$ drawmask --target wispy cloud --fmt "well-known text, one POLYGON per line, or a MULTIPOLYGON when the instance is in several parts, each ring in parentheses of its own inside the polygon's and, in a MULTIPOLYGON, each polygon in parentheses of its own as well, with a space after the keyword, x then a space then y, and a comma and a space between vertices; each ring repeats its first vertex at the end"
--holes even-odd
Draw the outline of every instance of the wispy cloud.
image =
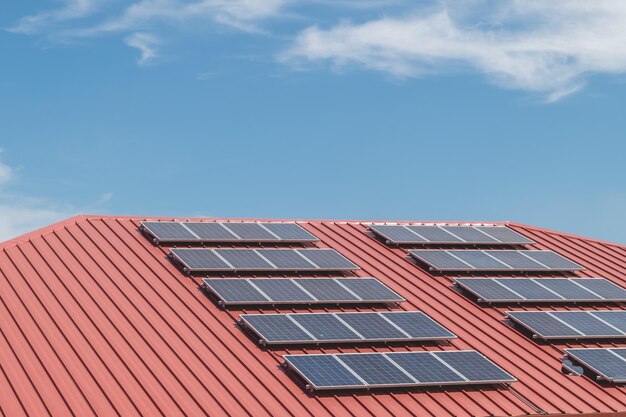
POLYGON ((5 163, 2 159, 2 151, 0 148, 0 242, 1 242, 74 215, 85 210, 101 209, 113 198, 113 194, 109 192, 103 194, 92 203, 82 207, 78 207, 72 204, 64 204, 18 193, 11 192, 11 188, 19 182, 19 175, 16 175, 16 169, 5 163))
POLYGON ((456 71, 478 71, 502 87, 539 92, 546 95, 547 101, 555 101, 578 90, 584 85, 586 76, 595 73, 626 73, 626 3, 607 0, 588 2, 573 0, 546 1, 538 0, 486 1, 475 0, 468 2, 438 2, 426 10, 421 10, 402 18, 385 17, 361 23, 345 22, 329 29, 312 26, 300 33, 291 48, 280 56, 283 61, 292 63, 313 62, 329 62, 338 68, 357 66, 384 72, 396 77, 412 77, 456 71))
POLYGON ((127 45, 137 49, 140 51, 140 56, 137 61, 139 65, 144 65, 158 57, 157 48, 159 41, 157 37, 151 34, 137 32, 139 33, 134 33, 124 39, 124 41, 127 45))
POLYGON ((108 0, 65 0, 63 7, 53 10, 48 10, 34 15, 24 16, 13 26, 7 29, 12 32, 27 34, 34 34, 49 30, 58 23, 83 18, 88 16, 97 11, 100 6, 108 0))

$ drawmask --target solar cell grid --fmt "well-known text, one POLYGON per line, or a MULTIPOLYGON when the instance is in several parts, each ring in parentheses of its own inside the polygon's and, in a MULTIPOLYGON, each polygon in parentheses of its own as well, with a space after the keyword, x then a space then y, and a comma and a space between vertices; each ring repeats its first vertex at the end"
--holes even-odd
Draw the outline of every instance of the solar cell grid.
POLYGON ((557 338, 578 337, 582 336, 582 334, 558 319, 548 314, 537 314, 537 312, 507 312, 507 316, 515 322, 528 329, 541 338, 557 338))
POLYGON ((621 332, 626 333, 626 311, 616 311, 594 311, 589 313, 592 315, 620 330, 621 332))
POLYGON ((241 279, 210 279, 204 279, 204 283, 210 288, 222 299, 227 302, 249 301, 256 302, 266 302, 270 300, 263 295, 251 284, 247 280, 241 279))
POLYGON ((559 295, 531 280, 511 278, 502 278, 497 280, 498 283, 502 284, 507 288, 527 299, 542 300, 547 300, 562 299, 559 295))
POLYGON ((510 268, 508 266, 490 256, 485 252, 477 250, 452 250, 447 252, 460 259, 464 262, 470 265, 473 269, 494 270, 505 270, 510 268))
POLYGON ((581 266, 552 251, 537 251, 525 250, 521 252, 527 256, 551 269, 570 269, 574 270, 581 269, 583 268, 581 266))
POLYGON ((413 250, 409 251, 410 255, 426 263, 436 269, 443 270, 467 270, 474 269, 470 265, 451 255, 443 250, 413 250))
POLYGON ((252 283, 266 294, 272 301, 313 301, 314 299, 304 291, 292 280, 283 278, 282 279, 260 278, 255 278, 252 283))
POLYGON ((476 351, 441 351, 439 352, 433 352, 434 355, 443 360, 470 381, 477 382, 481 381, 502 380, 511 380, 514 378, 492 362, 476 351))
POLYGON ((319 300, 350 300, 359 301, 358 297, 351 293, 332 279, 308 278, 298 279, 297 283, 319 300))
POLYGON ((374 386, 393 385, 395 386, 415 384, 415 381, 404 372, 387 359, 384 355, 373 353, 375 354, 341 354, 336 356, 368 384, 374 386))
POLYGON ((319 241, 315 236, 299 225, 295 223, 263 223, 263 226, 271 232, 276 235, 282 240, 297 241, 319 241))
POLYGON ((604 379, 615 382, 626 382, 626 361, 619 354, 613 353, 613 349, 599 348, 579 348, 577 349, 565 349, 566 354, 571 358, 578 362, 585 367, 600 375, 604 379))
POLYGON ((427 315, 421 312, 384 312, 386 313, 379 313, 402 329, 405 333, 414 338, 431 339, 444 339, 456 338, 456 336, 427 315))
POLYGON ((363 300, 379 300, 383 299, 401 301, 405 301, 402 297, 374 278, 339 278, 335 280, 358 296, 363 300))
POLYGON ((427 242, 427 240, 417 235, 407 228, 403 226, 393 225, 371 225, 370 229, 390 242, 399 243, 427 242))
POLYGON ((606 324, 594 316, 585 311, 561 311, 559 312, 551 312, 550 314, 566 323, 581 333, 586 336, 624 336, 623 332, 616 329, 611 326, 606 324))
POLYGON ((336 315, 353 329, 365 338, 371 340, 379 339, 382 340, 407 339, 407 335, 401 331, 388 321, 377 313, 371 312, 373 313, 339 313, 336 315))
POLYGON ((296 251, 309 260, 319 268, 322 269, 360 269, 356 265, 344 257, 344 256, 332 249, 301 249, 296 251))
POLYGON ((584 288, 576 284, 574 280, 562 278, 551 278, 547 279, 535 279, 534 281, 555 292, 566 300, 598 300, 600 297, 588 291, 584 288))
POLYGON ((415 378, 419 383, 425 384, 432 383, 462 383, 467 381, 439 360, 429 352, 402 352, 398 353, 386 353, 385 355, 415 378))
POLYGON ((454 281, 483 300, 523 300, 523 298, 505 287, 499 284, 498 281, 492 278, 458 278, 454 281))
POLYGON ((581 278, 576 280, 576 282, 596 294, 608 300, 626 300, 626 289, 620 287, 606 279, 592 278, 581 278))
POLYGON ((223 225, 236 235, 243 240, 251 240, 270 241, 279 240, 279 238, 271 233, 267 230, 257 223, 244 223, 228 222, 223 225))
POLYGON ((233 268, 225 262, 211 250, 205 249, 186 248, 184 249, 171 249, 170 253, 184 264, 184 266, 190 270, 201 270, 205 269, 218 270, 229 270, 233 268))
POLYGON ((241 318, 245 324, 251 327, 267 342, 293 342, 297 341, 301 342, 314 341, 313 337, 308 334, 292 321, 288 315, 276 314, 266 314, 264 315, 242 315, 241 318))
POLYGON ((476 243, 489 243, 498 242, 498 240, 472 227, 466 226, 441 226, 445 230, 452 233, 466 242, 476 243))
POLYGON ((505 226, 475 226, 475 228, 480 230, 486 233, 502 242, 519 243, 519 244, 534 243, 532 240, 527 238, 520 234, 505 226))
POLYGON ((192 233, 178 222, 140 222, 144 229, 148 231, 160 241, 184 239, 192 240, 197 238, 192 233))
POLYGON ((335 388, 333 387, 347 388, 356 387, 354 388, 365 387, 365 383, 359 379, 353 374, 340 362, 332 355, 319 354, 321 355, 284 355, 285 360, 309 382, 312 384, 314 389, 335 388))
POLYGON ((220 223, 214 222, 185 222, 184 225, 191 230, 202 240, 206 239, 209 240, 232 241, 236 241, 239 239, 220 223))
POLYGON ((235 270, 239 269, 258 270, 270 270, 275 268, 266 261, 253 250, 249 249, 215 249, 214 251, 228 262, 235 270))
POLYGON ((455 236, 438 226, 425 226, 418 225, 414 226, 407 226, 407 228, 423 237, 431 243, 460 243, 464 241, 456 236, 455 236))
POLYGON ((275 266, 280 269, 307 270, 317 269, 316 267, 294 251, 279 251, 271 249, 257 249, 256 251, 275 266))
POLYGON ((498 251, 490 251, 489 253, 494 257, 507 265, 512 269, 519 270, 541 270, 546 268, 533 260, 523 255, 521 251, 507 250, 500 250, 498 251))
POLYGON ((312 313, 310 314, 297 314, 291 315, 291 318, 298 323, 304 328, 313 336, 320 341, 353 340, 358 340, 362 338, 346 326, 338 319, 334 315, 325 313, 312 313))

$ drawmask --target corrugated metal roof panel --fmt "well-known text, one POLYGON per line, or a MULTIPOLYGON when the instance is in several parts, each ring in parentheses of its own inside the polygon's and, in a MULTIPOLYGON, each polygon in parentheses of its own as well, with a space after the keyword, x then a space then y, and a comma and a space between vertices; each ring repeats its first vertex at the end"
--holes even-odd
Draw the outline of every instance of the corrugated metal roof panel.
MULTIPOLYGON (((282 353, 332 352, 405 351, 409 346, 262 350, 235 325, 240 312, 259 312, 258 308, 221 310, 200 290, 201 278, 184 276, 166 257, 167 248, 154 246, 136 230, 141 218, 79 216, 2 244, 0 256, 0 410, 4 416, 186 416, 500 416, 626 412, 626 389, 618 386, 602 387, 585 377, 568 377, 560 372, 563 349, 570 344, 537 344, 502 321, 507 308, 480 306, 458 293, 452 286, 452 275, 434 276, 409 261, 404 249, 387 246, 367 235, 365 222, 304 221, 303 226, 322 240, 316 246, 334 248, 360 266, 358 276, 375 276, 408 300, 398 308, 423 311, 459 336, 448 345, 426 344, 413 346, 409 349, 477 349, 520 380, 507 387, 474 387, 315 395, 305 392, 280 367, 282 353)), ((554 250, 588 268, 577 276, 603 276, 626 287, 626 247, 523 225, 509 224, 515 230, 536 241, 532 248, 554 250)), ((324 311, 352 311, 338 308, 324 311)), ((295 310, 275 309, 276 313, 295 310)))

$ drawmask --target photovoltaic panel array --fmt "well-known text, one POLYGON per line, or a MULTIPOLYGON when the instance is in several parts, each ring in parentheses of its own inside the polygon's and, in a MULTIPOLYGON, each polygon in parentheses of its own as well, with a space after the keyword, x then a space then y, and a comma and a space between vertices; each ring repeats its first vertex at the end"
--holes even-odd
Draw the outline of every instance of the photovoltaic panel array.
POLYGON ((609 310, 595 311, 524 311, 506 312, 507 316, 515 323, 532 332, 535 337, 543 339, 579 339, 626 338, 626 311, 609 310))
POLYGON ((569 348, 565 349, 566 357, 581 365, 588 370, 594 373, 601 379, 615 383, 626 383, 626 348, 569 348))
POLYGON ((605 278, 456 278, 455 283, 477 297, 480 302, 496 303, 503 302, 527 303, 546 302, 554 303, 571 302, 626 302, 626 289, 620 287, 605 278))
POLYGON ((415 311, 404 312, 370 312, 324 313, 272 314, 244 314, 240 316, 242 326, 249 328, 259 337, 260 343, 264 345, 281 344, 355 343, 372 342, 401 342, 453 339, 455 335, 424 313, 415 311))
POLYGON ((237 271, 343 271, 360 269, 360 268, 333 249, 241 249, 175 248, 170 250, 170 256, 179 264, 183 266, 184 272, 237 271))
POLYGON ((429 266, 430 270, 445 271, 573 271, 585 269, 583 267, 550 250, 425 250, 410 250, 409 253, 412 257, 429 266))
POLYGON ((361 389, 399 387, 511 383, 516 381, 516 379, 477 351, 422 351, 418 352, 320 354, 283 355, 286 366, 293 370, 305 380, 308 388, 312 390, 347 389, 361 389))
POLYGON ((461 226, 429 225, 393 225, 375 224, 368 226, 370 230, 384 239, 389 244, 417 244, 424 245, 429 244, 474 245, 516 245, 534 243, 533 241, 505 226, 471 226, 467 225, 461 226))
POLYGON ((268 304, 272 305, 289 304, 369 304, 402 302, 406 300, 375 278, 291 278, 207 278, 203 280, 207 290, 215 295, 221 305, 259 305, 268 304))
POLYGON ((159 242, 267 242, 291 242, 295 243, 314 242, 320 240, 296 223, 281 223, 275 222, 271 223, 249 222, 190 222, 156 221, 142 221, 140 226, 141 230, 150 235, 154 241, 159 242))

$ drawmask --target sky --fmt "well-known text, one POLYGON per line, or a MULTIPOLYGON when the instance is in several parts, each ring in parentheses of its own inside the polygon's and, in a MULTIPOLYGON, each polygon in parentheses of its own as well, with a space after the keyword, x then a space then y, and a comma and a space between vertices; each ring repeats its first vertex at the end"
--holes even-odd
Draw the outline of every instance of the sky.
POLYGON ((626 244, 626 2, 559 0, 378 1, 374 0, 11 0, 0 4, 0 241, 79 213, 184 217, 239 217, 440 221, 514 221, 626 244))

